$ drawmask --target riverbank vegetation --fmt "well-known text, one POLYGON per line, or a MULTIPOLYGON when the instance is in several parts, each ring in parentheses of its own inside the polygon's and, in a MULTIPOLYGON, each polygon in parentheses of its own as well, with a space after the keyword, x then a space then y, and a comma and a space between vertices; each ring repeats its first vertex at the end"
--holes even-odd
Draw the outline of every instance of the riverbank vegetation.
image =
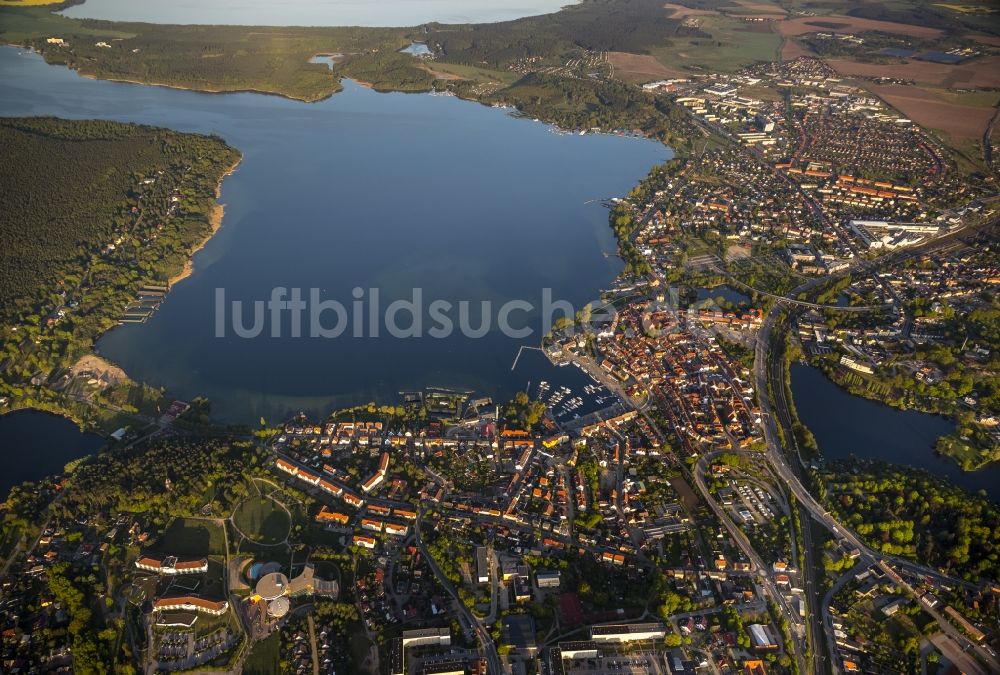
POLYGON ((253 91, 276 94, 304 100, 316 100, 327 97, 340 89, 339 82, 325 63, 309 63, 315 54, 368 54, 381 47, 391 52, 408 44, 404 29, 216 26, 169 25, 70 19, 40 7, 0 7, 1 40, 38 50, 49 63, 65 65, 85 75, 102 79, 130 81, 206 91, 253 91))
POLYGON ((530 399, 526 392, 521 391, 516 394, 514 398, 505 405, 503 409, 504 420, 509 423, 528 430, 532 429, 541 421, 546 409, 545 404, 541 401, 530 399))
POLYGON ((1000 508, 983 495, 973 495, 924 471, 867 460, 852 459, 827 463, 818 477, 817 495, 838 519, 863 537, 868 545, 886 554, 907 557, 969 580, 994 579, 1000 575, 1000 548, 996 543, 1000 537, 1000 508))
MULTIPOLYGON (((915 318, 919 330, 937 333, 937 339, 917 344, 909 351, 888 354, 878 365, 873 374, 864 374, 840 365, 840 351, 810 356, 810 363, 818 367, 833 381, 853 395, 861 396, 904 410, 914 410, 951 417, 956 421, 956 431, 938 440, 937 451, 951 458, 967 471, 973 471, 1000 460, 1000 445, 996 436, 997 421, 994 411, 1000 410, 1000 352, 995 348, 1000 342, 1000 308, 993 299, 993 306, 984 306, 966 313, 956 312, 945 303, 932 303, 920 298, 908 308, 915 318)), ((855 325, 865 326, 867 319, 834 317, 827 324, 832 330, 855 325)))
MULTIPOLYGON (((665 36, 690 33, 678 20, 670 19, 658 0, 588 0, 557 13, 495 23, 444 26, 435 24, 406 28, 222 26, 169 25, 72 19, 52 13, 47 7, 3 7, 3 40, 40 50, 49 62, 64 64, 83 73, 106 79, 130 80, 212 91, 254 90, 312 101, 339 91, 339 75, 356 76, 371 68, 371 55, 379 54, 378 61, 390 57, 415 38, 427 43, 444 63, 507 71, 531 61, 552 60, 555 65, 583 52, 620 50, 644 53, 665 44, 665 36), (308 63, 311 56, 319 53, 340 55, 332 74, 325 64, 308 63), (47 41, 57 35, 62 42, 47 41)), ((377 72, 387 88, 401 89, 419 71, 418 60, 407 58, 377 72)))
POLYGON ((137 292, 148 284, 167 289, 170 279, 182 273, 192 253, 213 231, 221 216, 215 201, 220 180, 239 161, 239 154, 219 138, 107 121, 72 121, 49 118, 10 118, 0 120, 0 143, 6 150, 0 162, 0 182, 7 187, 0 196, 0 311, 0 396, 9 407, 33 406, 68 415, 79 421, 92 418, 87 409, 92 402, 104 411, 96 417, 120 423, 118 416, 154 411, 163 393, 131 383, 119 372, 72 369, 73 364, 91 352, 96 338, 117 324, 130 306, 137 306, 137 292))

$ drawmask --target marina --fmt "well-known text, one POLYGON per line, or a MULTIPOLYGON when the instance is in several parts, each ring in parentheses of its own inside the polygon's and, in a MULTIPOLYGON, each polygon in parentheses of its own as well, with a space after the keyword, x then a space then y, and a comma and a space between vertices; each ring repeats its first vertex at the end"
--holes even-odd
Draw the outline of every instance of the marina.
POLYGON ((139 323, 145 323, 159 308, 169 291, 169 286, 147 284, 141 288, 134 299, 125 310, 119 321, 120 324, 139 323))

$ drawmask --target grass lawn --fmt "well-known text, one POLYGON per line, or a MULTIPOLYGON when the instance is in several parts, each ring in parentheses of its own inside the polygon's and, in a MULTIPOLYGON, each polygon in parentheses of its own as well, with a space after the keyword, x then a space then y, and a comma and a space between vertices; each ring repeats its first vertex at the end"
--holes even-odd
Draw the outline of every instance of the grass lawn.
POLYGON ((481 67, 435 61, 426 63, 427 68, 433 71, 446 73, 472 80, 490 80, 499 81, 508 85, 520 78, 519 74, 509 71, 504 71, 481 67))
POLYGON ((251 495, 238 506, 233 515, 233 522, 246 536, 256 543, 263 544, 276 544, 282 542, 288 536, 291 525, 290 517, 283 507, 268 496, 251 495))
POLYGON ((196 557, 225 554, 225 534, 221 527, 212 522, 187 518, 175 518, 152 547, 153 551, 167 555, 176 555, 182 557, 196 557))
POLYGON ((338 532, 331 532, 324 529, 324 525, 310 521, 303 528, 299 535, 301 540, 306 543, 315 546, 326 546, 335 547, 339 550, 341 547, 341 540, 345 535, 338 532))
POLYGON ((232 623, 235 616, 231 611, 221 616, 213 616, 204 614, 200 614, 194 626, 194 632, 196 639, 210 635, 222 628, 226 628, 235 633, 235 628, 232 623))
POLYGON ((280 664, 280 644, 279 633, 274 633, 265 639, 255 644, 252 649, 244 664, 243 671, 244 675, 272 675, 279 672, 280 664))

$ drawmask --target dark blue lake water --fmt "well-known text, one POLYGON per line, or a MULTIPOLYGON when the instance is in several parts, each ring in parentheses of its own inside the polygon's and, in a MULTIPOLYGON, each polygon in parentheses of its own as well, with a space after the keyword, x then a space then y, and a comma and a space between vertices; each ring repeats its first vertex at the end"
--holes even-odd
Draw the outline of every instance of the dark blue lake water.
POLYGON ((817 369, 797 363, 792 365, 791 374, 793 397, 801 420, 815 435, 821 453, 828 459, 843 459, 851 455, 921 468, 972 491, 984 490, 995 501, 1000 501, 1000 466, 995 465, 976 472, 965 472, 952 460, 935 454, 933 448, 938 438, 954 431, 954 425, 946 418, 914 411, 903 411, 866 399, 851 395, 829 380, 817 369))
POLYGON ((36 410, 19 410, 0 416, 0 444, 5 468, 0 474, 0 501, 6 499, 11 487, 29 480, 37 480, 45 476, 61 473, 65 465, 70 461, 96 452, 105 443, 98 435, 81 433, 78 426, 68 419, 36 410))
POLYGON ((221 201, 227 205, 222 229, 195 258, 195 274, 175 286, 157 313, 147 323, 118 327, 99 341, 98 350, 135 377, 185 398, 207 394, 219 419, 255 423, 262 414, 270 421, 301 410, 318 415, 336 405, 395 398, 398 391, 437 385, 477 390, 502 399, 543 374, 510 370, 520 344, 538 345, 543 288, 577 307, 595 298, 620 270, 613 238, 600 199, 625 194, 655 164, 671 156, 663 144, 633 138, 557 134, 548 126, 448 96, 380 94, 348 82, 344 92, 315 105, 255 94, 219 95, 85 79, 11 47, 0 49, 0 114, 114 119, 219 135, 245 154, 241 166, 223 184, 221 201), (454 303, 453 322, 458 323, 457 302, 493 302, 492 328, 478 340, 456 333, 446 339, 378 337, 351 338, 352 329, 337 339, 289 338, 290 318, 280 337, 216 337, 216 289, 223 289, 227 301, 244 300, 246 325, 252 324, 252 302, 268 300, 274 287, 313 289, 351 309, 356 287, 364 291, 365 326, 372 304, 369 289, 378 288, 381 309, 421 288, 425 308, 436 299, 454 303), (533 304, 533 311, 513 310, 510 323, 532 327, 532 336, 512 339, 496 327, 499 305, 515 298, 533 304))

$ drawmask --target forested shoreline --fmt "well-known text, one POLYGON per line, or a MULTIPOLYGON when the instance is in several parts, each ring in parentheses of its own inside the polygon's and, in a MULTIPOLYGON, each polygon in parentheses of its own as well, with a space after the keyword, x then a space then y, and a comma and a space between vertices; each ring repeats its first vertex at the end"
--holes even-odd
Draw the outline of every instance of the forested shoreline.
POLYGON ((587 54, 615 50, 644 54, 669 42, 662 36, 691 37, 692 29, 667 16, 658 0, 585 0, 560 12, 489 24, 451 25, 431 24, 402 28, 229 26, 182 26, 72 19, 53 13, 50 7, 0 8, 0 40, 37 50, 49 63, 67 66, 85 76, 214 92, 253 91, 308 101, 322 100, 341 90, 341 78, 357 79, 380 91, 428 92, 438 88, 480 103, 513 105, 524 113, 569 129, 624 129, 643 133, 677 147, 688 141, 693 130, 686 116, 658 103, 653 96, 618 82, 591 78, 546 77, 523 72, 526 64, 559 63, 587 54), (415 39, 429 44, 438 56, 428 63, 398 52, 415 39), (309 62, 315 54, 339 54, 331 70, 326 64, 309 62))
POLYGON ((0 119, 0 144, 7 150, 0 159, 0 212, 0 334, 4 337, 0 360, 0 393, 7 407, 38 407, 80 419, 82 402, 99 402, 125 413, 135 412, 149 392, 129 382, 104 382, 95 388, 80 385, 68 368, 92 351, 94 340, 116 324, 143 285, 164 286, 184 269, 193 250, 213 231, 212 218, 220 179, 238 163, 240 155, 219 138, 109 121, 73 121, 45 117, 0 119))

